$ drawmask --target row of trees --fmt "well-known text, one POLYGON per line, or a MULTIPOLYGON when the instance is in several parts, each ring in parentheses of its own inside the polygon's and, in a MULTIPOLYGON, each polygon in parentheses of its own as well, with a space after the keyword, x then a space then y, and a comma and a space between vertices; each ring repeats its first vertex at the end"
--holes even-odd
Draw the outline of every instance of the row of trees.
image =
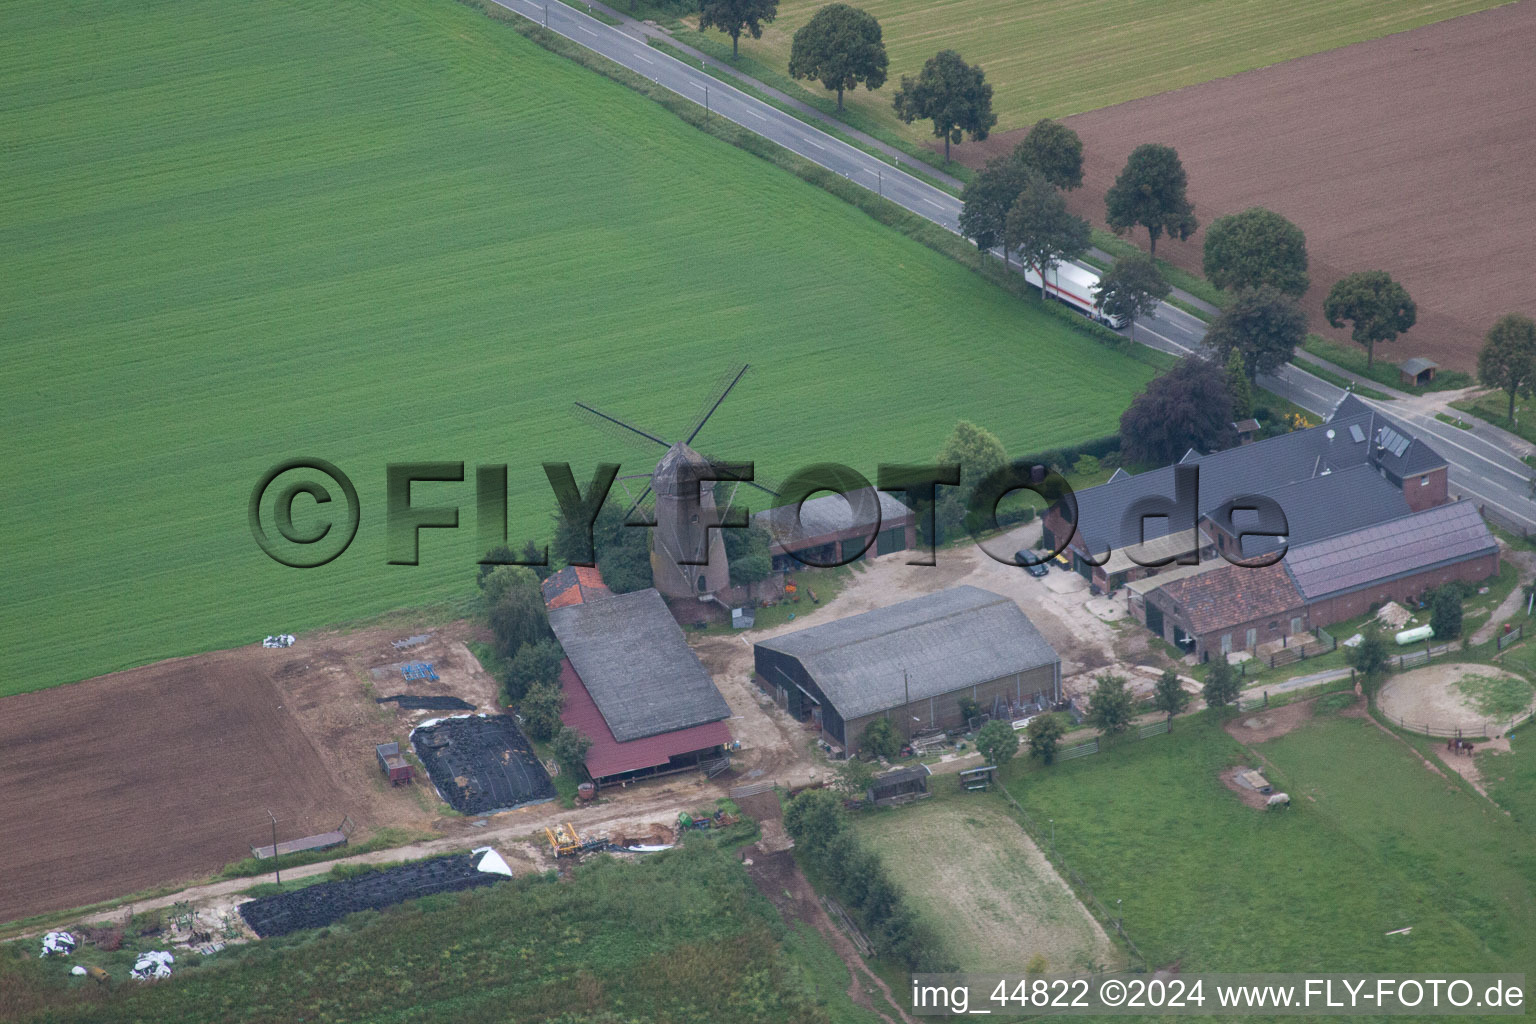
MULTIPOLYGON (((1235 296, 1213 339, 1225 363, 1233 349, 1242 348, 1250 380, 1285 363, 1306 334, 1306 318, 1295 302, 1310 286, 1305 238, 1298 227, 1277 213, 1258 207, 1216 219, 1206 231, 1202 266, 1208 281, 1235 296)), ((1090 225, 1069 212, 1060 193, 1082 185, 1082 143, 1074 131, 1048 119, 1038 122, 1011 154, 990 161, 965 189, 961 231, 985 251, 1001 244, 1006 262, 1014 252, 1044 278, 1049 269, 1083 254, 1089 246, 1090 225)), ((864 10, 836 2, 820 9, 793 37, 789 71, 793 78, 815 80, 836 94, 839 111, 847 90, 880 88, 887 80, 889 61, 878 20, 864 10)), ((1186 241, 1200 226, 1187 195, 1187 175, 1174 148, 1150 142, 1136 147, 1105 196, 1106 221, 1117 234, 1145 227, 1150 257, 1163 235, 1186 241)), ((967 64, 957 51, 944 50, 927 60, 918 76, 903 76, 892 103, 902 121, 929 120, 949 159, 951 143, 986 139, 998 118, 991 108, 992 90, 981 67, 967 64)), ((1323 311, 1330 326, 1350 329, 1352 339, 1367 350, 1367 368, 1373 367, 1375 345, 1392 341, 1416 324, 1417 307, 1405 288, 1384 271, 1368 270, 1349 274, 1331 286, 1323 311)), ((1511 419, 1517 397, 1532 397, 1536 384, 1536 321, 1511 313, 1490 329, 1477 363, 1480 383, 1507 392, 1511 419)), ((1106 277, 1100 294, 1105 313, 1135 321, 1151 312, 1170 290, 1152 260, 1121 261, 1106 277)), ((777 0, 701 0, 700 29, 717 28, 731 35, 735 55, 743 31, 756 38, 777 15, 777 0)))
POLYGON ((808 790, 791 800, 784 813, 784 827, 804 861, 828 883, 834 895, 854 914, 881 956, 891 958, 915 971, 938 972, 954 970, 937 935, 915 914, 892 879, 878 855, 866 847, 848 823, 837 794, 828 790, 808 790))

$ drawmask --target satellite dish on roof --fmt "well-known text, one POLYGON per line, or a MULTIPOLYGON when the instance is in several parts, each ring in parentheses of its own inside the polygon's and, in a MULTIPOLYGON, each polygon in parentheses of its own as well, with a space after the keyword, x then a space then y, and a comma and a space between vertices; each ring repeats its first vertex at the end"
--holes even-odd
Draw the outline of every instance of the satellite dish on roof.
POLYGON ((1326 438, 1331 442, 1335 436, 1335 429, 1329 428, 1325 434, 1326 438))

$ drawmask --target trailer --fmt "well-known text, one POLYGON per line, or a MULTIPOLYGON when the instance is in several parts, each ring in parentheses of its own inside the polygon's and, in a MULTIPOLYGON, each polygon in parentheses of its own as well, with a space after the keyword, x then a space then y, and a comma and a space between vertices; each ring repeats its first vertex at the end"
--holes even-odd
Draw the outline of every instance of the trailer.
MULTIPOLYGON (((1061 263, 1048 270, 1044 294, 1075 309, 1091 319, 1115 329, 1124 328, 1128 322, 1125 317, 1110 316, 1102 312, 1098 304, 1100 277, 1093 271, 1072 263, 1061 263)), ((1041 285, 1041 276, 1037 269, 1026 266, 1024 272, 1025 281, 1038 289, 1041 285)))
POLYGON ((376 755, 381 771, 392 785, 410 784, 413 774, 412 766, 401 756, 398 741, 376 745, 376 755))

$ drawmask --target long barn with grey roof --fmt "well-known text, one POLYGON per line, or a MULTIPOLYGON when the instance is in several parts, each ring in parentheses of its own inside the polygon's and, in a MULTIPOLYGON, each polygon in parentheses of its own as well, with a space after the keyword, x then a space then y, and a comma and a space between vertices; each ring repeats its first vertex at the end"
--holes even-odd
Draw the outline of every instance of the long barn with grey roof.
POLYGON ((561 722, 592 740, 585 764, 594 780, 610 781, 680 770, 722 759, 731 738, 725 722, 731 715, 729 706, 689 645, 659 592, 653 588, 616 596, 594 590, 585 601, 549 607, 549 622, 565 654, 560 680, 565 699, 561 722))
POLYGON ((1012 600, 972 586, 961 586, 758 642, 754 649, 756 682, 797 719, 817 726, 828 745, 855 754, 864 729, 877 718, 889 718, 903 737, 965 726, 960 699, 972 698, 986 711, 1046 706, 1060 699, 1060 660, 1055 650, 1012 600))

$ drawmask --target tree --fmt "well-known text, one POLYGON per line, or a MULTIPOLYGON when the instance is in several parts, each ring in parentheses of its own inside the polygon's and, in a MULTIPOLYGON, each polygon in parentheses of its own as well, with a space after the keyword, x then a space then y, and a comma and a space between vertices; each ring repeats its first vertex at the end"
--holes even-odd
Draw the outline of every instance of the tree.
POLYGON ((487 593, 491 591, 497 578, 517 570, 526 575, 528 582, 522 582, 503 588, 490 611, 490 625, 494 635, 496 652, 503 658, 512 659, 525 644, 552 638, 545 606, 537 583, 531 573, 523 567, 509 566, 500 568, 488 578, 487 593))
POLYGON ((509 662, 504 675, 507 702, 514 705, 535 686, 558 684, 563 651, 558 642, 552 638, 523 643, 509 662))
POLYGON ((1109 317, 1126 317, 1130 323, 1130 330, 1133 340, 1135 321, 1154 312, 1159 304, 1172 290, 1151 257, 1139 252, 1118 260, 1105 274, 1101 280, 1098 296, 1099 307, 1109 317))
POLYGON ((1304 341, 1307 331, 1306 317, 1293 298, 1267 285, 1242 290, 1214 321, 1206 334, 1206 342, 1224 364, 1233 352, 1241 352, 1245 367, 1255 380, 1258 374, 1271 374, 1293 358, 1294 350, 1304 341))
POLYGON ((862 799, 875 778, 875 769, 871 764, 856 757, 848 757, 838 764, 836 772, 835 788, 849 797, 862 799))
POLYGON ((542 743, 553 739, 561 727, 560 713, 563 708, 564 695, 559 687, 541 684, 530 689, 518 704, 517 711, 529 736, 542 743))
POLYGON ((1060 740, 1066 729, 1056 714, 1043 714, 1035 717, 1028 726, 1027 733, 1030 755, 1048 765, 1053 763, 1060 740))
POLYGON ((1208 280, 1217 287, 1231 291, 1268 285, 1283 293, 1298 297, 1305 293, 1310 282, 1307 272, 1308 259, 1303 231, 1285 218, 1267 209, 1255 207, 1240 213, 1219 217, 1207 228, 1203 253, 1203 269, 1208 280))
MULTIPOLYGON (((650 587, 653 581, 650 562, 648 529, 637 526, 626 526, 624 509, 613 503, 605 503, 592 526, 592 539, 597 565, 606 586, 615 593, 626 593, 650 587)), ((562 562, 570 564, 586 557, 585 542, 573 525, 557 512, 555 518, 555 533, 552 549, 553 556, 562 562)))
POLYGON ((1151 143, 1138 146, 1130 155, 1124 168, 1106 194, 1107 222, 1118 235, 1139 225, 1146 227, 1149 233, 1149 251, 1154 255, 1157 240, 1165 233, 1181 241, 1192 235, 1198 226, 1193 207, 1186 198, 1187 176, 1173 147, 1151 143))
POLYGON ((1478 356, 1477 370, 1479 382, 1485 386, 1505 391, 1508 396, 1507 419, 1513 420, 1516 397, 1531 398, 1536 384, 1536 323, 1531 318, 1517 314, 1507 314, 1499 319, 1487 333, 1484 345, 1478 356))
POLYGON ((879 758, 894 759, 900 754, 904 741, 889 719, 881 718, 873 721, 865 728, 858 739, 858 754, 879 758))
POLYGON ((975 745, 981 753, 987 764, 1001 768, 1011 760, 1018 750, 1019 740, 1010 723, 999 719, 993 719, 982 726, 975 739, 975 745))
POLYGON ((1122 458, 1127 462, 1165 464, 1175 462, 1192 448, 1210 450, 1221 448, 1231 438, 1231 401, 1223 367, 1192 354, 1184 358, 1170 370, 1152 380, 1121 417, 1120 424, 1122 458))
MULTIPOLYGON (((961 193, 962 209, 959 220, 959 228, 962 235, 974 241, 983 253, 1005 242, 1008 213, 1029 179, 1030 171, 1009 156, 992 158, 965 186, 961 193)), ((1008 258, 1008 249, 1004 247, 1005 265, 1008 258)))
POLYGON ((967 132, 974 141, 985 140, 998 117, 991 109, 992 87, 986 82, 981 67, 968 65, 954 50, 943 50, 928 60, 917 78, 903 76, 898 90, 892 100, 897 117, 909 124, 916 120, 932 120, 934 128, 933 136, 944 140, 946 163, 950 158, 950 144, 961 142, 967 132))
POLYGON ((1238 420, 1248 418, 1253 415, 1252 391, 1249 377, 1241 349, 1234 347, 1227 358, 1226 368, 1228 389, 1232 402, 1232 416, 1238 420))
POLYGON ((1153 697, 1153 706, 1167 714, 1167 719, 1170 724, 1173 717, 1185 710, 1190 700, 1190 695, 1183 689, 1181 681, 1176 671, 1170 668, 1164 671, 1155 685, 1153 697))
POLYGON ((1082 186, 1083 145, 1075 131, 1051 119, 1043 119, 1035 123, 1012 153, 1012 159, 1017 165, 1037 171, 1055 187, 1068 192, 1082 186))
POLYGON ((1002 444, 993 433, 968 421, 959 421, 937 455, 938 465, 959 465, 961 470, 960 487, 945 487, 940 490, 936 504, 935 519, 942 538, 949 538, 966 523, 970 499, 975 487, 990 474, 1002 468, 1007 462, 1006 452, 1002 444))
POLYGON ((1202 690, 1202 695, 1208 708, 1222 708, 1237 701, 1240 690, 1240 679, 1225 655, 1219 654, 1210 663, 1202 690))
POLYGON ((836 794, 824 789, 814 789, 805 791, 793 798, 785 809, 783 821, 786 832, 794 841, 795 846, 814 858, 827 849, 836 837, 843 833, 848 826, 836 794))
POLYGON ((1011 245, 1020 253, 1022 265, 1033 268, 1041 275, 1041 299, 1045 299, 1046 275, 1060 263, 1082 254, 1089 247, 1091 230, 1087 221, 1070 213, 1062 196, 1042 175, 1036 172, 1029 175, 1023 190, 1010 208, 1006 220, 1005 247, 1011 245))
POLYGON ((819 9, 809 21, 794 33, 788 71, 795 79, 818 79, 826 89, 837 92, 837 109, 842 111, 844 90, 854 90, 861 81, 870 91, 880 88, 886 82, 888 62, 879 22, 867 12, 842 3, 833 3, 819 9))
POLYGON ((762 23, 770 23, 776 19, 778 0, 700 0, 698 31, 716 28, 730 35, 733 45, 733 60, 739 55, 739 38, 744 29, 755 39, 762 38, 762 23))
POLYGON ((1390 656, 1379 622, 1373 618, 1361 630, 1362 639, 1359 645, 1346 653, 1346 658, 1350 664, 1361 676, 1362 690, 1369 697, 1387 672, 1390 656))
POLYGON ((980 717, 982 710, 980 703, 970 696, 962 696, 957 701, 961 716, 968 729, 971 722, 980 717))
POLYGON ((1462 631, 1463 609, 1463 602, 1460 591, 1453 583, 1436 588, 1431 599, 1431 625, 1435 640, 1448 640, 1460 635, 1462 631))
POLYGON ((592 744, 592 740, 580 732, 569 727, 561 727, 552 742, 551 747, 556 758, 565 770, 576 775, 584 774, 585 769, 584 758, 592 744))
POLYGON ((1096 686, 1090 697, 1086 720, 1105 736, 1119 735, 1129 729, 1134 715, 1134 700, 1124 677, 1106 672, 1095 677, 1096 686))
POLYGON ((1416 306, 1404 288, 1383 271, 1361 271, 1346 276, 1333 285, 1324 303, 1324 313, 1330 325, 1341 329, 1346 321, 1352 323, 1352 339, 1367 348, 1369 369, 1373 364, 1374 345, 1379 342, 1389 342, 1412 327, 1416 321, 1416 306))

